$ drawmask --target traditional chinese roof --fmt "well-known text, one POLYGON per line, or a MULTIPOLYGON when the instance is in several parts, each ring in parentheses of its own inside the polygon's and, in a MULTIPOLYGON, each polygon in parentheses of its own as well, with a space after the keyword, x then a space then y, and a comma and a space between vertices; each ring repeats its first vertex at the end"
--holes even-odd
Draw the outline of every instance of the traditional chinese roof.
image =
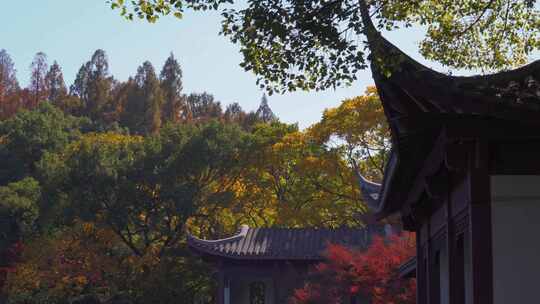
POLYGON ((514 70, 501 72, 496 74, 465 77, 448 75, 433 70, 419 63, 404 53, 383 37, 372 24, 367 8, 364 3, 362 15, 366 27, 365 31, 368 38, 372 73, 389 123, 392 135, 392 155, 386 168, 383 183, 379 187, 378 217, 383 217, 397 211, 407 198, 416 177, 446 123, 466 120, 496 124, 509 123, 530 128, 540 128, 540 60, 514 70))
POLYGON ((381 185, 373 182, 364 177, 361 173, 357 172, 359 184, 360 189, 365 202, 370 210, 374 211, 378 210, 379 204, 379 197, 380 193, 381 185))
POLYGON ((336 229, 294 228, 251 228, 243 225, 237 234, 228 238, 217 240, 205 240, 197 238, 189 233, 187 239, 189 247, 199 253, 212 256, 243 260, 247 259, 268 260, 321 260, 328 243, 339 244, 352 248, 365 248, 369 242, 371 233, 369 228, 361 229, 342 228, 336 229))

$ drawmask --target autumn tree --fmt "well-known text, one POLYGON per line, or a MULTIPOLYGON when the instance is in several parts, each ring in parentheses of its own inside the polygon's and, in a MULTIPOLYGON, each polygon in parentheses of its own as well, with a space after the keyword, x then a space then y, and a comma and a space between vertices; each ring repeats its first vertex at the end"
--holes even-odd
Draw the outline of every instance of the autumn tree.
POLYGON ((0 52, 0 119, 4 119, 12 115, 16 112, 18 106, 16 98, 17 91, 19 90, 19 85, 16 76, 16 71, 14 67, 14 64, 10 56, 3 48, 0 52))
POLYGON ((28 237, 33 230, 35 221, 37 218, 39 210, 38 205, 38 200, 40 196, 40 190, 39 183, 32 178, 28 177, 16 182, 10 183, 4 186, 0 186, 0 301, 4 301, 5 297, 4 288, 8 274, 15 271, 19 260, 20 254, 23 248, 22 239, 28 237))
MULTIPOLYGON (((256 125, 253 132, 256 140, 254 148, 258 153, 252 156, 253 168, 246 182, 248 196, 254 196, 246 200, 247 205, 250 200, 264 204, 274 204, 270 208, 276 212, 273 225, 289 227, 300 227, 304 226, 325 227, 357 226, 362 224, 357 215, 364 213, 365 209, 358 191, 355 177, 345 161, 340 154, 326 148, 315 141, 308 133, 299 131, 296 126, 289 126, 278 123, 256 125)), ((266 220, 272 220, 271 216, 266 220)))
POLYGON ((167 59, 160 74, 161 89, 162 89, 164 96, 164 102, 162 112, 162 122, 178 122, 180 117, 180 111, 182 111, 183 103, 182 88, 183 90, 182 77, 182 71, 180 65, 172 53, 167 59))
POLYGON ((1 49, 0 52, 0 91, 1 95, 0 96, 3 99, 7 94, 14 93, 18 88, 19 90, 19 85, 16 76, 16 71, 14 67, 14 63, 9 55, 5 49, 1 49))
POLYGON ((17 267, 9 272, 7 285, 5 289, 9 295, 9 303, 55 303, 80 299, 84 297, 99 299, 111 303, 167 303, 194 304, 198 296, 209 293, 210 279, 207 275, 210 270, 202 262, 190 258, 168 257, 161 258, 132 256, 112 230, 92 222, 77 221, 70 229, 65 229, 51 236, 32 239, 21 253, 17 267))
POLYGON ((161 132, 158 136, 146 138, 109 133, 99 134, 89 134, 74 142, 58 153, 49 153, 40 161, 39 168, 44 180, 54 184, 46 186, 52 189, 59 189, 68 197, 70 202, 64 214, 90 221, 102 222, 112 229, 138 257, 153 252, 161 254, 177 245, 183 238, 183 228, 189 217, 200 216, 201 210, 211 210, 216 206, 230 202, 232 187, 239 160, 244 138, 239 127, 212 123, 203 126, 183 125, 171 126, 161 132))
POLYGON ((129 2, 118 0, 107 0, 113 8, 120 9, 121 14, 129 19, 139 18, 154 22, 161 16, 172 14, 180 18, 187 9, 199 10, 220 9, 224 18, 221 32, 239 45, 243 58, 242 67, 258 75, 258 84, 270 92, 296 90, 321 90, 351 83, 357 78, 357 71, 367 68, 367 55, 363 44, 367 18, 372 15, 380 29, 391 30, 413 26, 426 28, 426 34, 420 45, 420 53, 428 59, 438 61, 447 66, 458 68, 497 70, 522 64, 527 61, 527 57, 540 47, 540 14, 536 1, 524 0, 519 1, 497 0, 439 1, 435 0, 415 1, 344 0, 330 1, 255 1, 239 4, 239 8, 223 8, 233 0, 177 0, 129 2))
POLYGON ((401 236, 395 236, 389 239, 376 238, 366 250, 354 250, 338 245, 329 244, 325 261, 317 265, 306 282, 304 288, 296 290, 290 302, 294 304, 337 304, 348 303, 348 298, 354 298, 376 304, 398 303, 405 304, 412 304, 416 303, 415 289, 416 291, 415 280, 406 280, 399 277, 399 267, 415 254, 414 238, 406 234, 401 236))
POLYGON ((359 215, 365 212, 365 206, 362 202, 354 174, 341 154, 327 149, 314 140, 306 133, 299 131, 297 126, 275 122, 255 124, 249 133, 247 149, 240 158, 238 176, 233 180, 229 189, 233 199, 229 205, 217 205, 211 209, 206 208, 199 211, 203 216, 191 219, 190 226, 193 232, 205 236, 221 237, 232 234, 238 225, 243 224, 259 227, 335 227, 348 226, 355 227, 363 225, 359 215))
POLYGON ((30 108, 34 108, 39 102, 47 100, 49 96, 49 89, 47 83, 46 76, 48 71, 48 67, 47 58, 46 54, 42 52, 38 52, 35 56, 32 62, 30 67, 31 73, 31 77, 29 86, 30 98, 30 103, 26 106, 30 108))
POLYGON ((124 259, 123 248, 113 233, 106 229, 87 222, 78 221, 71 229, 64 229, 47 237, 37 237, 28 242, 21 254, 17 268, 9 274, 7 288, 10 303, 31 303, 56 302, 90 293, 104 297, 109 297, 119 289, 121 280, 125 278, 128 273, 122 271, 124 259))
POLYGON ((390 140, 390 132, 378 94, 375 87, 368 87, 364 95, 342 101, 338 107, 326 109, 323 114, 321 121, 309 127, 308 131, 314 139, 323 144, 329 149, 333 149, 340 152, 349 162, 352 168, 357 172, 361 171, 374 179, 382 178, 387 158, 391 147, 390 140))

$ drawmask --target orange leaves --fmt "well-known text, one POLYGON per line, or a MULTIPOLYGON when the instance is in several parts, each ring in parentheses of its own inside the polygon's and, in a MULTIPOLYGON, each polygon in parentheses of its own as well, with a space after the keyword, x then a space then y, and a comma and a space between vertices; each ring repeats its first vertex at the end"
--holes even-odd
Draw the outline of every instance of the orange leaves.
POLYGON ((120 272, 120 260, 114 258, 113 254, 116 243, 112 233, 92 223, 78 222, 73 230, 58 233, 50 239, 36 239, 31 241, 23 252, 21 261, 17 266, 16 270, 9 274, 7 289, 10 294, 23 297, 31 295, 43 295, 49 298, 66 298, 77 296, 84 290, 99 290, 105 292, 112 287, 110 280, 112 275, 120 272))

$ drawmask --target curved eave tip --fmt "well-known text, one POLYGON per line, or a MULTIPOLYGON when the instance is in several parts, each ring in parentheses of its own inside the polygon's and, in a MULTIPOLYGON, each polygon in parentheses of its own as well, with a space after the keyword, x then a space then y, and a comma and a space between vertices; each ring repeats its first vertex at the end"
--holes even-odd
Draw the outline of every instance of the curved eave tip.
POLYGON ((369 208, 373 211, 378 211, 380 203, 380 192, 382 188, 382 184, 375 183, 366 179, 363 175, 359 174, 359 182, 361 191, 364 199, 369 208))

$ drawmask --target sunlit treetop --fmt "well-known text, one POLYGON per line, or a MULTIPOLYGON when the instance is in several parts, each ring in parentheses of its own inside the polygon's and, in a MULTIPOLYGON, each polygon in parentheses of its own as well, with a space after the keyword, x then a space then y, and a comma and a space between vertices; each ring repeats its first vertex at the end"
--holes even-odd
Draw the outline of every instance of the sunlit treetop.
POLYGON ((187 9, 200 10, 217 9, 223 14, 222 33, 240 46, 243 59, 241 65, 245 70, 254 72, 258 77, 258 84, 271 93, 298 90, 320 90, 350 84, 355 80, 359 70, 367 68, 367 53, 365 45, 364 26, 360 15, 361 1, 368 2, 370 14, 380 30, 393 30, 405 27, 420 26, 426 29, 426 35, 419 45, 420 52, 425 58, 437 61, 448 67, 492 71, 510 68, 525 63, 532 52, 540 49, 540 10, 536 0, 407 0, 326 0, 302 1, 252 0, 231 6, 232 0, 138 0, 134 1, 108 0, 112 7, 120 10, 121 14, 128 19, 138 18, 153 22, 166 15, 173 15, 180 18, 187 9))

